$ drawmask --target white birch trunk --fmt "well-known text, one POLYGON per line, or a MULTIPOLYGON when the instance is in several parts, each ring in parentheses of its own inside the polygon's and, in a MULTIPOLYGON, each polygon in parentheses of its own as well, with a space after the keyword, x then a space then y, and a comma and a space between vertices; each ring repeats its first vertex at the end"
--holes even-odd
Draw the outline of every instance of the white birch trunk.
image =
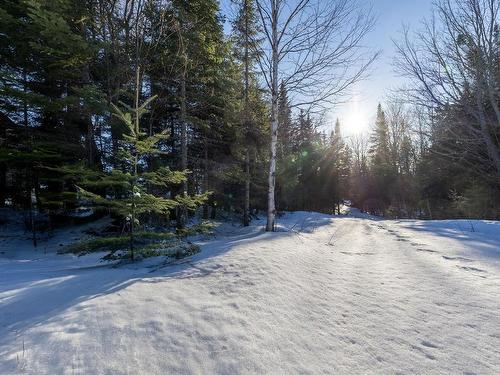
POLYGON ((278 15, 276 3, 273 1, 272 14, 272 61, 271 90, 272 101, 271 104, 271 136, 270 159, 268 182, 268 203, 267 218, 266 231, 274 231, 276 209, 275 204, 275 186, 276 164, 277 133, 278 127, 277 115, 278 107, 278 66, 279 62, 278 45, 278 15))

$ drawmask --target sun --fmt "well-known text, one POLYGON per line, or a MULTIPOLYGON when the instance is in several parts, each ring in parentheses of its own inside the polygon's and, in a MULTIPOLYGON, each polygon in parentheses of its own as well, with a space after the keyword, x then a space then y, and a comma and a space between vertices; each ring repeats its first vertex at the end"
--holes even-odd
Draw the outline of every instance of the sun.
POLYGON ((364 108, 363 104, 359 95, 354 95, 353 97, 347 105, 341 117, 342 129, 345 134, 353 134, 365 132, 368 128, 369 124, 369 116, 364 108))
POLYGON ((357 133, 362 133, 368 129, 368 119, 366 113, 360 109, 355 110, 351 110, 347 113, 342 122, 343 124, 343 129, 344 133, 354 134, 357 133))

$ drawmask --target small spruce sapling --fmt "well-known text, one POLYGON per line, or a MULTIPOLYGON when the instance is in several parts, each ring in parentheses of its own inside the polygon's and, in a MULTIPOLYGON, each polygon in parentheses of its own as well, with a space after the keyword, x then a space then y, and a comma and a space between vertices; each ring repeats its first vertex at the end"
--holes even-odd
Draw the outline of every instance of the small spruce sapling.
MULTIPOLYGON (((129 246, 130 258, 134 261, 134 230, 139 224, 139 219, 141 215, 153 213, 163 215, 168 215, 170 210, 178 206, 178 201, 155 195, 148 191, 148 187, 153 186, 167 187, 172 184, 179 184, 186 180, 186 171, 172 171, 167 167, 160 167, 153 171, 144 169, 147 157, 161 153, 157 143, 168 136, 163 132, 150 136, 140 130, 139 123, 140 118, 147 112, 147 107, 157 96, 153 96, 140 105, 133 108, 123 103, 121 105, 123 109, 113 104, 114 114, 126 127, 126 131, 120 143, 119 156, 123 166, 121 170, 115 169, 102 175, 96 180, 82 182, 78 188, 81 197, 88 199, 98 205, 107 207, 120 216, 124 218, 129 235, 129 246), (105 193, 98 194, 91 192, 92 188, 104 189, 105 193)), ((197 203, 202 197, 193 200, 197 203)))

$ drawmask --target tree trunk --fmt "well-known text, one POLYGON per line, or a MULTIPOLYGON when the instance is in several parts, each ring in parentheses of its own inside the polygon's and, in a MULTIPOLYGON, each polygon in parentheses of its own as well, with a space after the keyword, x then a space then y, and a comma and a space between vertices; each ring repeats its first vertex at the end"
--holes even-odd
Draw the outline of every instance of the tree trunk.
POLYGON ((270 160, 268 182, 268 201, 267 218, 266 231, 273 231, 275 224, 275 216, 276 212, 275 205, 275 186, 276 164, 277 131, 278 127, 277 115, 278 109, 278 66, 279 62, 278 45, 278 16, 276 6, 274 4, 272 11, 272 58, 271 95, 272 100, 271 105, 271 133, 270 156, 270 160))
POLYGON ((245 182, 244 205, 243 226, 250 226, 250 166, 249 133, 250 128, 249 115, 249 67, 250 63, 249 58, 249 31, 248 8, 248 0, 245 0, 244 6, 245 16, 245 72, 244 110, 245 134, 246 141, 245 160, 245 182))
MULTIPOLYGON (((205 136, 204 143, 204 173, 203 180, 204 188, 204 192, 207 192, 209 189, 209 185, 208 176, 209 172, 208 161, 208 148, 207 139, 205 136)), ((202 216, 205 220, 209 218, 209 207, 207 202, 205 202, 203 206, 203 211, 202 216)))
POLYGON ((215 220, 216 218, 217 210, 217 206, 214 204, 212 204, 211 216, 210 214, 211 219, 215 220))
POLYGON ((498 182, 500 179, 500 154, 499 150, 494 141, 485 116, 483 104, 482 95, 477 95, 476 97, 478 109, 478 115, 482 137, 486 147, 489 156, 492 162, 496 172, 497 180, 498 182))
POLYGON ((274 229, 276 209, 275 208, 275 185, 276 163, 277 130, 277 126, 278 126, 276 117, 277 107, 277 102, 274 91, 272 95, 271 120, 271 137, 270 156, 270 160, 268 180, 268 203, 267 218, 266 231, 273 231, 274 229))
MULTIPOLYGON (((32 241, 35 248, 37 247, 36 226, 35 218, 33 212, 33 174, 34 166, 32 163, 31 166, 25 168, 25 180, 27 184, 26 192, 27 196, 29 212, 30 228, 32 232, 32 241)), ((32 152, 32 141, 29 129, 28 114, 28 107, 26 99, 24 99, 23 106, 23 113, 24 123, 25 137, 26 147, 29 152, 32 152)), ((27 76, 26 71, 23 71, 23 90, 25 94, 27 91, 27 76)))
MULTIPOLYGON (((135 133, 135 137, 138 137, 139 131, 139 104, 141 87, 140 72, 140 68, 141 67, 137 66, 136 71, 136 81, 135 104, 135 114, 134 123, 135 133)), ((135 182, 133 179, 132 186, 132 199, 130 219, 130 248, 131 260, 134 261, 134 235, 135 213, 135 182)), ((138 160, 137 149, 133 152, 135 152, 133 163, 133 176, 135 180, 138 172, 138 160)))
MULTIPOLYGON (((186 170, 188 166, 187 157, 187 126, 186 119, 187 115, 186 104, 186 65, 184 65, 181 76, 180 89, 180 110, 181 132, 181 170, 186 170)), ((186 208, 180 204, 177 208, 177 212, 176 216, 178 228, 184 228, 186 219, 186 208)), ((188 188, 188 183, 187 178, 182 184, 182 190, 181 194, 186 196, 188 188)), ((183 63, 187 65, 187 62, 183 63)))
MULTIPOLYGON (((0 207, 5 207, 5 201, 7 197, 7 164, 4 162, 0 162, 0 207)), ((0 139, 0 147, 3 147, 7 145, 7 121, 5 121, 5 125, 1 127, 0 132, 1 132, 0 139)), ((4 121, 2 113, 0 115, 0 121, 4 121)))
POLYGON ((94 131, 92 122, 90 118, 88 119, 87 120, 87 146, 88 164, 89 168, 94 166, 94 131))
POLYGON ((428 213, 429 219, 432 220, 433 218, 430 202, 428 197, 426 200, 426 201, 428 213))
POLYGON ((36 248, 37 246, 37 241, 36 222, 36 218, 34 214, 33 196, 31 195, 34 193, 33 190, 30 190, 30 194, 29 215, 30 223, 32 234, 32 242, 34 247, 36 248))
MULTIPOLYGON (((93 167, 95 165, 95 161, 97 146, 95 142, 95 131, 94 127, 90 113, 86 110, 84 105, 81 105, 80 107, 82 119, 86 122, 87 126, 86 144, 87 148, 87 162, 89 167, 93 167)), ((83 68, 82 75, 82 84, 87 85, 91 82, 89 66, 87 63, 83 68)), ((83 22, 81 26, 83 29, 83 22)))
MULTIPOLYGON (((184 68, 181 77, 180 100, 180 109, 181 131, 181 170, 186 170, 188 166, 187 159, 187 126, 186 119, 187 115, 186 106, 186 71, 184 68)), ((183 182, 182 187, 183 193, 186 194, 187 192, 187 180, 183 182)))
POLYGON ((248 146, 246 150, 245 161, 245 188, 244 211, 244 226, 249 226, 250 224, 250 153, 248 148, 248 146))
POLYGON ((5 207, 5 203, 7 195, 7 172, 6 163, 1 162, 0 165, 0 207, 5 207))

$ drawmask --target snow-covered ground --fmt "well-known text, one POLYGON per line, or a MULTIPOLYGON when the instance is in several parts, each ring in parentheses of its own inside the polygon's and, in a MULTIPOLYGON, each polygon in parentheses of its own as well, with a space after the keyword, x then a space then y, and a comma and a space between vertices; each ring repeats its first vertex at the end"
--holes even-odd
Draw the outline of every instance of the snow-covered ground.
POLYGON ((97 255, 82 257, 54 255, 60 243, 68 243, 79 235, 61 232, 35 252, 29 249, 26 240, 4 236, 0 245, 0 374, 330 374, 500 374, 500 223, 483 221, 390 221, 367 217, 356 213, 343 217, 300 212, 279 219, 278 233, 263 233, 260 222, 248 228, 224 227, 215 240, 204 243, 201 253, 172 265, 159 266, 160 259, 114 268, 99 263, 97 255))

